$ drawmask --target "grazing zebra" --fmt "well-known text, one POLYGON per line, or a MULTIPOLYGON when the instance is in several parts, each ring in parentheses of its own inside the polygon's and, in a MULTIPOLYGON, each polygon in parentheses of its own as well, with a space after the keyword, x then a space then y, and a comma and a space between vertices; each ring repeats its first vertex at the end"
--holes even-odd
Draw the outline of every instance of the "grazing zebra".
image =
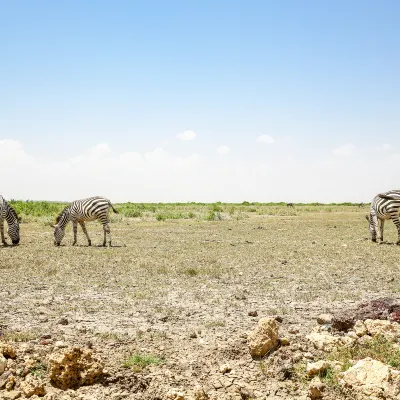
POLYGON ((360 208, 363 208, 364 207, 364 203, 362 202, 358 204, 359 209, 360 208))
POLYGON ((15 211, 9 203, 0 195, 0 223, 1 239, 3 244, 7 245, 4 234, 4 220, 7 221, 8 227, 8 233, 11 239, 13 244, 15 245, 19 244, 20 239, 19 228, 19 219, 15 211))
POLYGON ((287 205, 286 203, 287 207, 294 207, 294 203, 287 203, 287 205))
POLYGON ((77 224, 79 223, 88 241, 88 245, 91 246, 91 242, 85 225, 85 221, 100 220, 103 226, 104 234, 103 246, 106 246, 106 235, 109 234, 109 245, 111 248, 111 236, 108 215, 109 208, 111 207, 114 212, 118 213, 108 199, 98 196, 74 201, 61 212, 56 219, 56 225, 51 225, 54 229, 54 244, 59 246, 65 234, 65 228, 69 221, 72 221, 73 226, 74 240, 73 245, 77 244, 77 224))
POLYGON ((400 245, 400 223, 399 219, 400 203, 400 190, 392 190, 391 191, 376 195, 371 204, 370 215, 366 215, 366 217, 369 222, 369 228, 372 237, 372 241, 376 242, 377 239, 383 242, 383 232, 385 220, 392 219, 398 231, 398 239, 397 244, 400 245))

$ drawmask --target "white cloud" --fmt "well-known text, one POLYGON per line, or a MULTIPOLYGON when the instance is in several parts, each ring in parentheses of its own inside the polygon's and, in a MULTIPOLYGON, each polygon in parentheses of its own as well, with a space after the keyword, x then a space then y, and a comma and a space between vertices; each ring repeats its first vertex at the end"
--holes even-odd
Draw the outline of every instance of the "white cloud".
POLYGON ((178 138, 182 140, 187 141, 194 140, 196 137, 197 136, 195 131, 191 130, 185 130, 185 131, 178 134, 177 135, 178 138))
MULTIPOLYGON (((97 195, 107 196, 114 202, 159 202, 192 201, 206 202, 221 201, 239 202, 244 201, 337 202, 346 201, 363 202, 370 201, 375 194, 398 187, 397 167, 400 159, 400 153, 392 151, 388 153, 375 151, 373 164, 370 152, 355 151, 351 157, 342 157, 314 152, 314 157, 306 157, 277 148, 267 161, 255 158, 253 154, 242 154, 242 158, 213 159, 211 150, 208 154, 192 154, 178 157, 160 147, 148 152, 125 151, 117 155, 107 144, 97 145, 72 158, 63 158, 58 155, 51 161, 29 155, 20 142, 11 140, 0 140, 0 157, 6 167, 0 169, 1 194, 7 198, 43 200, 72 200, 97 195), (377 170, 376 165, 383 166, 377 170)), ((347 153, 342 149, 339 154, 347 153)))
POLYGON ((272 144, 276 142, 276 140, 272 137, 268 135, 262 135, 257 138, 257 142, 261 142, 267 144, 272 144))
POLYGON ((348 156, 352 154, 355 148, 355 146, 351 144, 347 144, 342 146, 341 146, 332 150, 332 152, 334 155, 343 156, 348 156))
POLYGON ((378 150, 388 151, 393 149, 393 146, 390 144, 382 144, 382 145, 378 147, 378 150))
POLYGON ((230 152, 230 148, 227 146, 223 145, 217 148, 217 152, 224 155, 229 153, 230 152))

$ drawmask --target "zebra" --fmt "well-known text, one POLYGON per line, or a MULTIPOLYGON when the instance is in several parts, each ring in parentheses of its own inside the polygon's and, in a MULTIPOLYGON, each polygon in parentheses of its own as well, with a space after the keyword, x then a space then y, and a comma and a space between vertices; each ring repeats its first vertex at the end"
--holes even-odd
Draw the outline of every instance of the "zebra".
POLYGON ((286 203, 286 206, 289 207, 294 207, 294 203, 286 203))
POLYGON ((57 216, 55 225, 51 225, 54 229, 54 244, 60 246, 62 240, 65 234, 65 228, 69 221, 72 221, 73 226, 74 240, 73 245, 76 245, 77 241, 77 224, 79 223, 88 241, 88 246, 91 246, 91 242, 85 225, 85 221, 89 221, 100 220, 103 226, 104 235, 103 246, 106 247, 106 240, 107 232, 109 235, 109 245, 111 248, 111 234, 109 224, 108 213, 110 206, 115 213, 119 213, 118 212, 107 198, 98 196, 85 199, 77 200, 74 201, 68 206, 57 216))
POLYGON ((7 246, 7 242, 6 242, 4 234, 4 220, 7 221, 8 227, 8 234, 12 241, 13 245, 18 245, 20 241, 19 224, 20 221, 15 211, 11 205, 0 195, 0 224, 1 238, 3 245, 7 246))
POLYGON ((359 209, 360 208, 363 208, 364 207, 364 203, 362 202, 358 204, 359 209))
POLYGON ((400 245, 400 222, 399 218, 400 204, 400 190, 394 190, 376 195, 371 204, 370 215, 366 215, 366 218, 369 222, 369 229, 374 243, 377 239, 383 242, 383 233, 385 220, 392 219, 398 231, 398 238, 397 245, 400 245))

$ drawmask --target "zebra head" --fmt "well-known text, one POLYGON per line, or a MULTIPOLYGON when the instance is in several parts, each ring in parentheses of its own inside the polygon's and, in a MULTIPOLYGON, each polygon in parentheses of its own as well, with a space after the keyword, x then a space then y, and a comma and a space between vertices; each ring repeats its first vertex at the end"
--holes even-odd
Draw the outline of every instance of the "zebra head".
POLYGON ((18 219, 14 219, 16 220, 12 223, 8 225, 8 234, 12 241, 13 245, 18 245, 20 241, 19 224, 19 223, 18 219))
POLYGON ((54 229, 54 245, 60 246, 62 240, 65 234, 65 229, 64 229, 57 225, 52 225, 52 226, 54 229))

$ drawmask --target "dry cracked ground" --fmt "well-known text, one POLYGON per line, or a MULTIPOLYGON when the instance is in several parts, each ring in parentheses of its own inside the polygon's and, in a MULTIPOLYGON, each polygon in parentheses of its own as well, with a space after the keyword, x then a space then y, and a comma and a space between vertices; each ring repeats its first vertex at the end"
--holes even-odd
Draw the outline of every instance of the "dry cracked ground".
MULTIPOLYGON (((0 248, 0 340, 13 343, 21 359, 36 359, 36 373, 46 384, 45 399, 177 399, 181 398, 240 399, 252 398, 306 399, 307 387, 290 376, 280 376, 279 365, 265 363, 267 359, 251 359, 247 344, 247 333, 255 328, 259 319, 266 316, 276 317, 280 321, 279 336, 288 338, 290 345, 275 351, 293 352, 308 351, 301 343, 314 326, 317 315, 339 309, 360 301, 386 296, 396 298, 400 289, 398 274, 400 248, 393 245, 397 235, 389 222, 386 227, 389 244, 377 245, 368 240, 368 227, 362 212, 314 212, 291 217, 249 215, 241 220, 203 221, 184 220, 163 222, 126 219, 111 225, 115 248, 87 247, 84 235, 78 231, 78 247, 72 247, 72 231, 68 230, 62 247, 54 247, 51 228, 38 223, 21 224, 22 243, 17 247, 0 248), (108 375, 97 384, 66 390, 54 387, 49 383, 46 370, 49 355, 67 346, 90 350, 105 366, 108 375)), ((87 226, 94 244, 102 243, 102 230, 100 224, 92 223, 87 226)))

